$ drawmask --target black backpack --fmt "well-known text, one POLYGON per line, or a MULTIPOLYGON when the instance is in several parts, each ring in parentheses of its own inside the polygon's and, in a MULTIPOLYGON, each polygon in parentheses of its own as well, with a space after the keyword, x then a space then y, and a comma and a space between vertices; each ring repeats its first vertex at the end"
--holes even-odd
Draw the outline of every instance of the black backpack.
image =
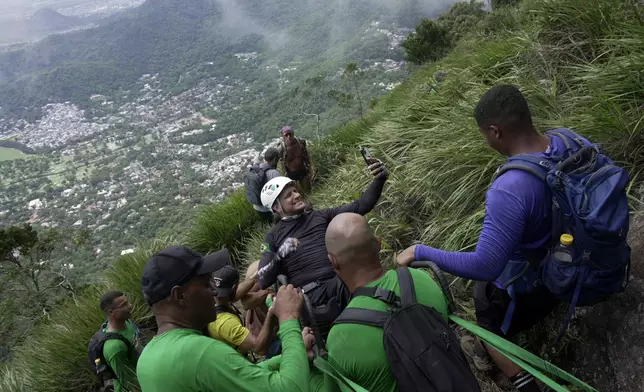
POLYGON ((382 300, 391 306, 389 312, 355 308, 346 308, 340 316, 335 320, 335 324, 346 323, 363 324, 383 328, 384 332, 383 339, 385 351, 390 368, 401 392, 421 391, 426 392, 480 392, 480 388, 460 347, 459 340, 440 313, 433 308, 417 303, 413 280, 409 268, 401 267, 396 270, 400 286, 401 298, 392 291, 375 287, 365 287, 357 289, 352 296, 366 296, 382 300))
POLYGON ((262 168, 258 165, 253 165, 244 175, 245 191, 245 195, 248 202, 254 205, 262 206, 261 199, 261 190, 264 185, 267 181, 266 172, 271 168, 262 168))
POLYGON ((105 342, 111 339, 118 339, 124 342, 128 348, 128 356, 131 357, 133 349, 132 343, 119 333, 113 332, 106 332, 102 331, 108 326, 104 323, 99 330, 92 336, 88 346, 88 354, 90 366, 99 379, 101 384, 101 392, 114 391, 114 380, 116 380, 116 375, 105 359, 103 353, 104 346, 105 342), (100 362, 97 367, 96 359, 100 359, 100 362))

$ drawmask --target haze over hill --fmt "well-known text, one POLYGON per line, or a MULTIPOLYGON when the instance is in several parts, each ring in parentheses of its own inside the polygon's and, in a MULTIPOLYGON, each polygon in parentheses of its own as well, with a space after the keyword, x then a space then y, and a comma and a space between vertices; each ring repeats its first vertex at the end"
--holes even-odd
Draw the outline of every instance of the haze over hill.
POLYGON ((283 61, 301 59, 314 65, 313 59, 325 53, 324 59, 340 64, 343 57, 361 59, 369 53, 350 53, 364 47, 364 43, 353 42, 357 33, 365 28, 364 24, 374 19, 413 28, 421 16, 433 16, 455 1, 408 0, 395 2, 396 7, 382 0, 332 1, 313 2, 286 0, 261 1, 197 0, 186 2, 174 0, 149 0, 126 17, 95 29, 48 38, 32 46, 0 55, 0 99, 5 113, 24 113, 25 108, 39 107, 52 100, 71 100, 85 104, 91 94, 112 92, 121 88, 126 88, 143 74, 160 72, 165 84, 176 84, 180 75, 195 69, 205 62, 212 62, 208 75, 232 71, 226 67, 233 53, 258 51, 268 59, 283 61))
POLYGON ((51 34, 58 34, 80 29, 90 28, 103 21, 106 17, 141 4, 144 0, 43 0, 35 1, 23 0, 19 1, 5 0, 0 5, 0 46, 37 41, 51 34))
POLYGON ((32 39, 40 38, 54 32, 64 31, 83 24, 83 19, 77 17, 65 16, 50 8, 45 8, 39 10, 30 17, 23 20, 8 20, 3 22, 0 28, 0 44, 19 42, 32 39))
MULTIPOLYGON (((37 226, 86 228, 94 233, 89 259, 106 260, 165 230, 186 224, 194 214, 194 207, 220 200, 240 185, 240 173, 276 135, 282 124, 293 124, 299 135, 315 140, 330 129, 362 114, 359 110, 406 78, 407 70, 400 44, 421 16, 434 17, 452 2, 401 0, 394 4, 379 0, 339 1, 259 0, 148 0, 144 4, 92 29, 51 36, 39 42, 0 54, 0 140, 27 153, 37 150, 30 160, 9 160, 0 164, 2 188, 0 215, 6 223, 29 222, 37 226), (348 75, 344 68, 350 61, 358 64, 358 72, 348 75), (348 82, 355 76, 357 89, 348 82), (184 211, 177 220, 176 209, 184 211), (315 116, 320 118, 319 130, 315 116)), ((96 263, 91 270, 101 271, 105 265, 96 263)), ((13 152, 6 157, 23 157, 13 152)))

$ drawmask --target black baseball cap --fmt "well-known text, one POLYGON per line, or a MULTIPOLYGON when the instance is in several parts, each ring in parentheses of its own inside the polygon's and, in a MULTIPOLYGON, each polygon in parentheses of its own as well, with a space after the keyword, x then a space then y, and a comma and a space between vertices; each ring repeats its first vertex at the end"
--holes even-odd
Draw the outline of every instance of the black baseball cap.
POLYGON ((221 250, 204 256, 204 263, 211 263, 216 265, 216 271, 222 268, 227 265, 230 265, 230 252, 225 248, 221 250))
POLYGON ((212 275, 213 285, 217 292, 216 295, 218 297, 230 297, 233 293, 233 287, 238 283, 240 278, 238 269, 232 265, 227 265, 215 271, 212 275))
POLYGON ((141 280, 142 289, 146 301, 151 305, 168 297, 173 287, 179 285, 185 284, 194 277, 209 274, 221 268, 221 260, 228 257, 228 250, 224 249, 211 255, 208 259, 204 258, 200 254, 186 246, 171 246, 154 255, 146 262, 141 280), (213 256, 217 253, 217 257, 213 256))

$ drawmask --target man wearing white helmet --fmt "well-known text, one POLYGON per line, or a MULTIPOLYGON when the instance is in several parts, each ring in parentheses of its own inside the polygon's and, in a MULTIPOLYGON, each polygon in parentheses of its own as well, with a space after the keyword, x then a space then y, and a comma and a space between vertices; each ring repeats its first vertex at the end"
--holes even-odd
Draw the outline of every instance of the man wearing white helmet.
POLYGON ((316 320, 323 334, 327 333, 332 322, 346 305, 349 299, 349 293, 346 287, 336 275, 328 258, 325 242, 325 235, 328 225, 337 214, 349 212, 365 215, 374 208, 379 199, 388 174, 384 166, 380 161, 371 158, 369 170, 374 179, 357 201, 338 207, 319 210, 310 209, 298 191, 293 180, 287 177, 277 177, 266 183, 262 189, 261 196, 262 204, 276 213, 281 218, 267 234, 262 245, 262 253, 258 271, 259 285, 263 290, 275 282, 279 274, 285 274, 289 283, 303 290, 320 313, 316 320), (275 253, 289 237, 299 239, 299 248, 281 259, 275 257, 275 253))

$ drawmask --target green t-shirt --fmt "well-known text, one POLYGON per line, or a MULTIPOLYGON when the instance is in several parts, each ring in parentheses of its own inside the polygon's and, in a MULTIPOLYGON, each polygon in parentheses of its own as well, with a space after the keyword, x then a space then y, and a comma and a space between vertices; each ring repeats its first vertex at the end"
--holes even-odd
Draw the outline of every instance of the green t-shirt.
MULTIPOLYGON (((383 329, 375 327, 357 324, 339 324, 332 327, 327 340, 327 346, 329 357, 329 362, 344 375, 371 392, 397 392, 397 385, 389 368, 384 349, 383 338, 383 329)), ((417 302, 433 307, 447 319, 447 303, 441 289, 427 273, 421 270, 410 269, 414 283, 417 302)), ((385 311, 389 308, 384 302, 377 299, 366 297, 356 297, 350 301, 348 307, 385 311)), ((400 296, 400 291, 396 271, 388 271, 383 277, 365 286, 368 287, 379 287, 391 290, 400 296)), ((326 390, 335 390, 335 383, 330 376, 325 376, 326 390)))
MULTIPOLYGON (((115 386, 115 392, 125 392, 130 390, 130 384, 136 385, 136 376, 135 372, 137 352, 139 350, 138 333, 137 329, 131 321, 126 321, 126 329, 118 331, 109 331, 118 333, 125 337, 132 345, 133 349, 130 353, 127 346, 123 341, 116 339, 109 339, 104 343, 103 352, 103 356, 116 375, 115 386)), ((108 332, 106 328, 102 331, 108 332)))
POLYGON ((257 364, 253 364, 227 344, 203 335, 200 331, 188 329, 174 329, 153 338, 145 348, 138 361, 137 374, 143 392, 206 392, 247 391, 251 392, 292 391, 308 391, 310 379, 309 365, 301 334, 299 320, 288 320, 280 324, 279 334, 283 349, 281 357, 257 364))

